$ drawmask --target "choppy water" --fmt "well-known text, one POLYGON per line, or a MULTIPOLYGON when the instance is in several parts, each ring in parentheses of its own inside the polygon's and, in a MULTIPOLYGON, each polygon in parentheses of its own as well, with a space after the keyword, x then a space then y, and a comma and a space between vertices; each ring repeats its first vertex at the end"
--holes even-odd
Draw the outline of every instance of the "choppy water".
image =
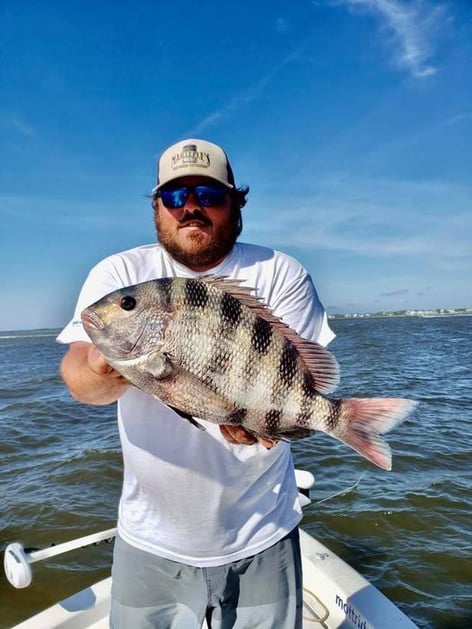
MULTIPOLYGON (((472 318, 468 317, 336 320, 331 323, 338 336, 331 346, 342 367, 341 394, 360 396, 388 395, 412 397, 421 403, 412 417, 388 437, 394 452, 394 470, 389 473, 378 470, 341 444, 321 435, 296 443, 293 448, 297 466, 312 471, 316 477, 312 504, 307 508, 303 526, 359 570, 421 627, 448 629, 472 627, 472 358, 472 318), (315 504, 322 499, 352 485, 363 475, 355 491, 315 504)), ((58 377, 58 365, 65 348, 56 344, 52 330, 21 333, 0 333, 0 424, 2 435, 0 446, 0 549, 13 540, 35 547, 48 546, 114 526, 121 481, 121 460, 113 407, 90 407, 72 401, 58 377)), ((0 576, 0 628, 5 628, 107 575, 111 557, 111 545, 101 544, 33 565, 34 582, 27 590, 15 590, 0 576)))

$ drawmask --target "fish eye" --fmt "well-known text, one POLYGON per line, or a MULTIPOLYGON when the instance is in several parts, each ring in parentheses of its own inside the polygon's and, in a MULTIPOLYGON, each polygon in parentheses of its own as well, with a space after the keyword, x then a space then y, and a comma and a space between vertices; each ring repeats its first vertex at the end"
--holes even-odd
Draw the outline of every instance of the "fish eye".
POLYGON ((120 305, 123 310, 130 311, 134 309, 136 305, 136 299, 133 297, 129 295, 125 295, 121 300, 120 305))

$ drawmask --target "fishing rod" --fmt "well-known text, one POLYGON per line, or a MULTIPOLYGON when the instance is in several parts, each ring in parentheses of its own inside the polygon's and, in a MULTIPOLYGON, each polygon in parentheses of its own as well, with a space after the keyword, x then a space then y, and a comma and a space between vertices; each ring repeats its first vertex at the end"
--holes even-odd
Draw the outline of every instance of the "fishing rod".
MULTIPOLYGON (((4 555, 4 569, 7 580, 17 589, 27 588, 31 583, 33 577, 31 563, 42 561, 70 551, 105 542, 111 542, 118 532, 115 527, 42 549, 25 549, 23 545, 18 542, 11 543, 6 547, 4 555)), ((315 479, 312 473, 304 470, 295 469, 295 475, 301 506, 304 507, 310 503, 309 490, 313 486, 315 479)))

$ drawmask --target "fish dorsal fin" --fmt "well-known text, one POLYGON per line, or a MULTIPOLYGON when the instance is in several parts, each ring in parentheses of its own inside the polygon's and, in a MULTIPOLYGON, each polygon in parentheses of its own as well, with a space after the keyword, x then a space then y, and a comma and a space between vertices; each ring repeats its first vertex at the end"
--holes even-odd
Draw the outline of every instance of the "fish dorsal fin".
POLYGON ((205 275, 198 278, 198 280, 215 287, 233 296, 246 306, 250 308, 258 315, 276 328, 279 333, 292 343, 314 380, 314 388, 321 393, 331 393, 339 383, 339 366, 334 356, 329 350, 317 343, 302 338, 294 330, 273 314, 263 300, 254 295, 255 289, 240 285, 245 280, 237 280, 209 275, 205 275))

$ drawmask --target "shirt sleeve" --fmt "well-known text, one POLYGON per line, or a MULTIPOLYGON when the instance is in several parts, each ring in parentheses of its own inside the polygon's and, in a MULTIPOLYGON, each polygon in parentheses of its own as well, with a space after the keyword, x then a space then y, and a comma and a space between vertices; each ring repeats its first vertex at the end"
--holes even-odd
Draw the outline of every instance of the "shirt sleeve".
POLYGON ((325 309, 319 298, 317 291, 309 274, 301 265, 292 258, 283 257, 275 276, 275 281, 273 293, 270 301, 272 312, 298 333, 302 337, 316 342, 326 347, 336 336, 329 325, 325 309))
POLYGON ((90 272, 81 289, 72 319, 56 337, 56 341, 60 343, 67 344, 78 341, 92 342, 84 329, 81 318, 81 314, 84 309, 107 294, 123 286, 123 282, 115 265, 111 262, 111 258, 107 258, 95 266, 90 272))

